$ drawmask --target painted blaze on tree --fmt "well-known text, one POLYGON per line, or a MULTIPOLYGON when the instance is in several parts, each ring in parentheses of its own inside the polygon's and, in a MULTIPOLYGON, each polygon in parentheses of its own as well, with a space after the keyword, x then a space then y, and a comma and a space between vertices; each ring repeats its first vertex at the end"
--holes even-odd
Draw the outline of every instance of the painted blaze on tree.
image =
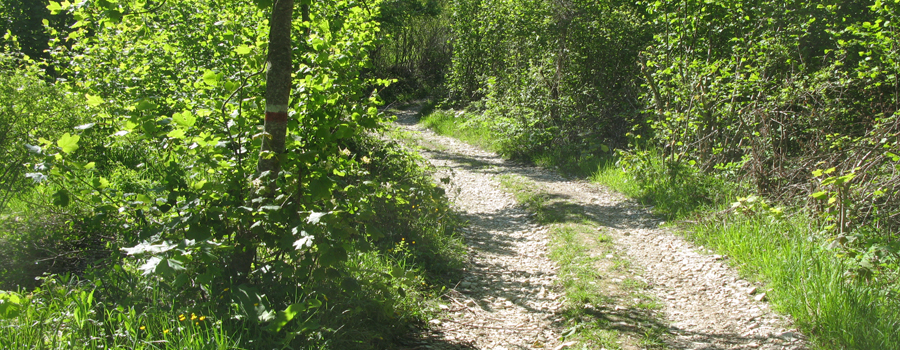
POLYGON ((274 4, 270 22, 268 54, 266 77, 265 131, 266 135, 263 139, 258 167, 258 173, 268 173, 273 180, 281 169, 278 155, 285 151, 285 141, 288 118, 288 110, 291 87, 292 62, 291 37, 292 20, 294 0, 276 0, 274 4))

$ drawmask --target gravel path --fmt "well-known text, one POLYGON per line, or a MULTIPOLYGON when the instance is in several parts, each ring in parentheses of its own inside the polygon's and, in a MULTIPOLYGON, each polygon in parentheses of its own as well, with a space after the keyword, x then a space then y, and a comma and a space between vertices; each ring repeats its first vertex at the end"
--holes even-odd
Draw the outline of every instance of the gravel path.
MULTIPOLYGON (((658 316, 669 328, 665 348, 678 349, 807 349, 806 337, 789 328, 790 321, 772 311, 765 299, 764 287, 744 280, 725 263, 726 257, 711 255, 667 230, 659 228, 659 221, 637 204, 596 184, 566 179, 548 170, 506 162, 498 156, 451 138, 438 135, 416 124, 416 110, 398 112, 397 127, 410 133, 409 139, 417 141, 421 153, 435 168, 435 178, 450 178, 449 184, 444 185, 455 207, 469 223, 464 232, 470 263, 462 280, 448 294, 443 316, 431 321, 431 328, 422 343, 409 349, 580 349, 589 347, 560 340, 564 320, 560 313, 566 299, 557 283, 558 266, 548 258, 549 229, 535 223, 510 194, 503 191, 496 177, 506 174, 518 175, 534 182, 541 190, 599 224, 611 238, 615 249, 631 262, 630 270, 651 287, 648 291, 663 305, 658 316)), ((622 341, 621 348, 642 348, 637 344, 622 341)))

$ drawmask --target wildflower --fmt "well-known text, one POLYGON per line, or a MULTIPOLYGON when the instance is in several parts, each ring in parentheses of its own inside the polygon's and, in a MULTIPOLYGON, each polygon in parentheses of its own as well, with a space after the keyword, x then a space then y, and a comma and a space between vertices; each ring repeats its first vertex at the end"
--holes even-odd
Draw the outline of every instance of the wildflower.
POLYGON ((164 334, 168 334, 170 330, 169 329, 165 329, 163 332, 164 334))
POLYGON ((416 244, 416 242, 414 241, 412 241, 412 244, 416 244))
POLYGON ((199 322, 195 322, 195 325, 199 325, 199 322))
POLYGON ((186 319, 185 315, 183 314, 182 314, 178 316, 178 320, 181 321, 185 321, 186 319))
POLYGON ((199 317, 196 314, 192 313, 191 314, 191 318, 189 318, 193 321, 197 319, 199 317))
POLYGON ((228 292, 230 289, 231 288, 226 288, 222 291, 224 292, 228 292))
POLYGON ((144 326, 140 326, 139 329, 140 330, 142 331, 146 329, 146 327, 144 326))
POLYGON ((206 316, 200 316, 199 319, 199 321, 204 321, 206 318, 206 316))
POLYGON ((405 241, 405 238, 401 238, 401 241, 405 241))

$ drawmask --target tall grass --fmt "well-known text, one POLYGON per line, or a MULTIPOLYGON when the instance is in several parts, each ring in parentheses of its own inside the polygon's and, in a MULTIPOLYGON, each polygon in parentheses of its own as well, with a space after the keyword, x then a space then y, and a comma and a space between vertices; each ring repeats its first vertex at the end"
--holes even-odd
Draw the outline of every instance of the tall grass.
POLYGON ((830 248, 822 227, 809 213, 798 209, 785 209, 794 213, 788 216, 774 215, 766 211, 733 211, 728 209, 741 191, 739 184, 728 183, 693 170, 683 171, 674 176, 660 158, 647 157, 636 167, 603 166, 598 169, 591 179, 654 206, 654 210, 674 220, 697 218, 680 226, 688 237, 725 255, 746 275, 768 282, 768 297, 777 309, 792 316, 797 326, 812 337, 818 346, 828 349, 900 349, 900 301, 892 290, 900 290, 899 285, 852 278, 847 261, 830 248), (707 194, 700 202, 689 197, 696 193, 707 194), (641 174, 633 173, 637 167, 641 174), (721 191, 713 196, 711 191, 721 191))
POLYGON ((598 166, 590 177, 595 181, 610 187, 653 207, 654 213, 664 215, 671 219, 682 219, 712 210, 717 210, 719 206, 730 203, 743 189, 739 183, 730 182, 725 178, 706 174, 692 166, 689 160, 674 160, 670 157, 667 158, 655 150, 638 150, 620 151, 616 161, 609 161, 598 166))
POLYGON ((900 300, 879 291, 888 290, 891 286, 848 278, 848 267, 829 250, 825 248, 818 232, 819 225, 801 212, 786 219, 778 220, 763 216, 732 216, 723 221, 710 218, 691 228, 691 235, 698 243, 710 246, 729 256, 747 273, 760 276, 768 282, 768 296, 779 309, 793 316, 798 326, 810 333, 825 348, 880 349, 900 349, 900 300))
MULTIPOLYGON (((228 332, 220 316, 211 311, 179 312, 164 308, 127 306, 111 304, 97 297, 96 285, 81 282, 70 276, 55 276, 45 279, 43 286, 29 293, 0 292, 0 300, 4 301, 0 310, 0 349, 104 349, 117 348, 140 349, 237 349, 238 339, 250 335, 228 332)), ((159 294, 149 290, 154 305, 171 304, 166 300, 157 300, 159 294)))

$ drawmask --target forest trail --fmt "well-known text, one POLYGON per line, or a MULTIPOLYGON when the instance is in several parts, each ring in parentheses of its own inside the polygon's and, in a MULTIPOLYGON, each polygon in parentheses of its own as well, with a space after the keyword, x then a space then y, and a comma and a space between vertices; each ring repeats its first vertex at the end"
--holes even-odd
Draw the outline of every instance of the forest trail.
POLYGON ((422 338, 403 349, 644 349, 807 349, 806 337, 790 328, 790 320, 772 311, 765 298, 764 286, 743 280, 725 261, 727 257, 709 254, 703 247, 697 247, 666 229, 642 206, 598 185, 579 180, 568 180, 549 170, 509 162, 496 155, 452 138, 438 135, 417 124, 418 106, 395 111, 399 136, 410 148, 416 149, 433 167, 436 180, 449 178, 449 183, 443 184, 455 208, 469 224, 463 232, 469 255, 469 264, 461 280, 446 295, 440 316, 430 321, 430 329, 422 338), (577 238, 586 243, 579 259, 594 270, 594 281, 566 280, 558 265, 550 257, 556 231, 565 225, 589 225, 591 234, 580 233, 577 238), (555 220, 542 226, 501 184, 501 180, 514 178, 538 189, 545 200, 543 207, 554 212, 555 220), (562 336, 576 330, 564 315, 578 314, 583 324, 601 325, 606 340, 588 336, 570 338, 562 336), (568 299, 563 283, 580 283, 605 296, 602 303, 568 299), (591 243, 600 240, 593 236, 608 237, 608 243, 591 243))

